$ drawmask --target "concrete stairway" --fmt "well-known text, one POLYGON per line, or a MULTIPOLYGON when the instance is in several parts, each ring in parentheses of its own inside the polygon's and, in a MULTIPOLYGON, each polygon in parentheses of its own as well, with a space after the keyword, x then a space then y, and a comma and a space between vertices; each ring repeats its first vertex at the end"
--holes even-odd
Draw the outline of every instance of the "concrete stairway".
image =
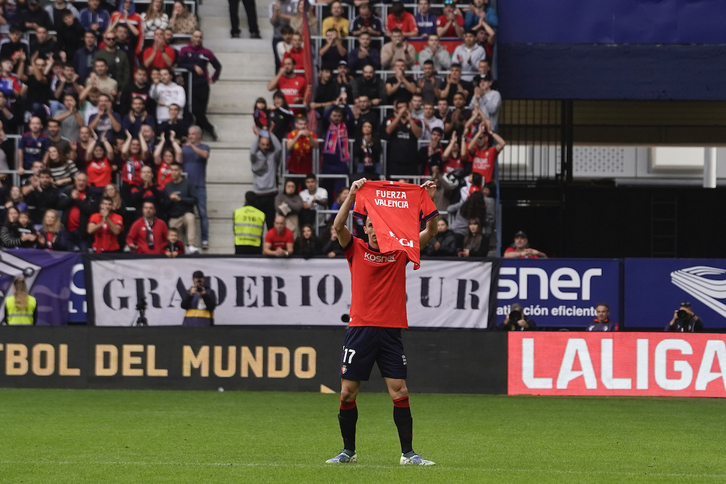
MULTIPOLYGON (((212 86, 208 114, 211 122, 217 126, 220 137, 220 142, 205 141, 211 146, 211 155, 208 163, 207 176, 208 209, 210 220, 210 254, 234 254, 232 219, 233 211, 244 204, 244 193, 252 187, 252 174, 250 169, 249 148, 254 138, 252 113, 255 100, 262 96, 272 102, 266 86, 274 74, 274 59, 271 42, 273 30, 268 17, 269 0, 257 0, 258 21, 263 39, 231 39, 227 0, 205 0, 200 7, 201 26, 205 35, 204 45, 215 53, 223 67, 219 82, 212 86)), ((240 19, 243 38, 248 36, 246 16, 240 1, 240 19)))

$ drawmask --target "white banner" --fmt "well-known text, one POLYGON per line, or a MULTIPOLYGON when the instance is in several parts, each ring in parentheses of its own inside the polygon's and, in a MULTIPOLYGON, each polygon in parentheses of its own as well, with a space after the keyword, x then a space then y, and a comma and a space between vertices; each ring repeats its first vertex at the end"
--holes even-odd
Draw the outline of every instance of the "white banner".
MULTIPOLYGON (((349 264, 343 259, 313 259, 211 258, 91 259, 92 297, 96 326, 131 326, 138 318, 136 307, 141 298, 146 298, 148 324, 154 326, 181 325, 185 313, 180 307, 182 296, 192 286, 192 272, 202 270, 217 294, 218 306, 214 313, 216 325, 345 325, 343 318, 348 314, 351 300, 349 264)), ((420 269, 415 272, 410 263, 407 272, 407 303, 409 326, 435 328, 488 328, 492 262, 444 261, 423 260, 420 269)))

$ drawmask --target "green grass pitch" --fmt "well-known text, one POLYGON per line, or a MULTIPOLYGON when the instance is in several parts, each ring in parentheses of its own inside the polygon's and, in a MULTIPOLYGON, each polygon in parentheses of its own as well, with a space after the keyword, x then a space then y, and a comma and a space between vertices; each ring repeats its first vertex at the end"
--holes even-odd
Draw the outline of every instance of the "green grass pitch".
POLYGON ((0 482, 97 483, 121 482, 176 483, 236 482, 253 483, 345 483, 574 482, 722 482, 726 480, 724 413, 726 401, 711 399, 521 397, 466 395, 411 395, 414 424, 414 448, 426 458, 436 461, 436 467, 420 468, 398 466, 400 451, 392 418, 392 405, 387 394, 359 394, 358 448, 359 464, 329 466, 323 463, 342 447, 337 420, 338 396, 327 394, 260 392, 19 390, 0 389, 0 482))

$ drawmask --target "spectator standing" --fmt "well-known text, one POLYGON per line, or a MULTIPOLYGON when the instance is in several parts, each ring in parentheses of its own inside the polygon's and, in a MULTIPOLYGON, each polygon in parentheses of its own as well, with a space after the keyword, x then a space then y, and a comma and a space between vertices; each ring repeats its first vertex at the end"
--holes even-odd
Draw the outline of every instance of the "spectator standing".
POLYGON ((364 66, 369 65, 376 69, 380 69, 381 66, 380 55, 377 49, 371 47, 371 35, 367 32, 362 32, 359 37, 359 46, 350 51, 348 58, 348 65, 353 72, 357 72, 358 70, 362 70, 364 66))
POLYGON ((45 10, 51 20, 53 26, 57 31, 63 23, 62 18, 64 11, 70 11, 76 19, 81 17, 78 11, 73 5, 68 3, 64 0, 54 0, 51 4, 46 6, 45 10))
POLYGON ((92 215, 89 220, 88 225, 88 233, 93 236, 93 241, 92 248, 96 253, 109 252, 120 252, 120 246, 117 238, 123 231, 123 218, 112 210, 113 201, 109 198, 103 198, 101 202, 99 212, 92 215))
POLYGON ((31 65, 27 76, 19 75, 20 79, 27 83, 28 87, 25 100, 26 110, 31 112, 35 116, 39 117, 44 122, 47 118, 47 113, 49 112, 50 100, 52 96, 50 85, 49 73, 52 65, 43 58, 39 56, 35 56, 31 61, 31 65))
POLYGON ((112 108, 112 95, 105 93, 99 94, 98 108, 98 112, 89 119, 88 127, 100 136, 104 136, 108 139, 113 140, 121 133, 122 127, 122 121, 120 115, 114 112, 112 108))
POLYGON ((39 185, 32 191, 24 196, 29 209, 31 218, 33 223, 38 225, 42 224, 44 213, 50 209, 58 209, 60 200, 60 190, 54 185, 51 171, 46 168, 41 170, 38 177, 39 181, 39 185))
POLYGON ((248 191, 245 195, 245 205, 234 212, 233 217, 233 226, 235 250, 235 254, 244 254, 259 255, 262 251, 262 242, 265 225, 265 214, 254 206, 256 196, 254 192, 248 191))
POLYGON ((334 66, 324 65, 320 68, 319 75, 319 82, 316 90, 314 99, 310 104, 310 108, 315 110, 320 118, 323 115, 326 107, 327 108, 338 102, 340 94, 338 84, 332 77, 332 71, 334 70, 334 66))
POLYGON ((486 53, 487 59, 493 59, 494 53, 494 47, 496 43, 496 34, 492 27, 482 20, 479 27, 474 30, 477 44, 484 48, 486 53))
POLYGON ((368 121, 372 126, 374 131, 378 132, 380 116, 378 112, 374 112, 371 108, 371 103, 369 98, 364 95, 355 98, 355 103, 351 109, 355 117, 354 127, 354 137, 357 137, 363 123, 368 121))
MULTIPOLYGON (((98 52, 98 48, 96 44, 96 34, 92 31, 86 31, 83 37, 83 43, 85 44, 73 53, 73 63, 75 70, 79 77, 78 83, 84 83, 89 75, 93 71, 95 54, 98 52)), ((97 2, 99 0, 92 0, 97 2)))
POLYGON ((319 54, 322 65, 338 65, 341 60, 345 60, 347 57, 347 51, 337 30, 333 28, 331 28, 325 31, 325 43, 320 49, 319 54))
POLYGON ((430 134, 430 142, 419 149, 419 161, 421 168, 421 173, 425 175, 429 175, 433 167, 437 166, 440 170, 442 166, 442 151, 441 140, 443 136, 443 130, 440 128, 435 128, 430 134))
POLYGON ((192 112, 195 119, 195 123, 212 136, 214 141, 218 141, 219 137, 215 126, 210 123, 207 117, 207 110, 210 92, 210 85, 216 83, 221 73, 222 65, 213 53, 203 46, 203 32, 197 28, 192 35, 190 44, 181 50, 179 58, 179 66, 186 68, 192 72, 192 112), (208 70, 210 63, 214 70, 214 74, 210 77, 208 70))
POLYGON ((17 166, 18 174, 22 176, 26 170, 30 170, 34 161, 41 161, 46 165, 48 156, 47 151, 50 145, 50 141, 42 131, 42 120, 35 116, 30 119, 29 126, 29 131, 22 136, 19 143, 17 162, 17 166))
POLYGON ((441 135, 443 136, 444 125, 443 121, 437 118, 434 114, 434 105, 430 102, 424 102, 423 109, 424 116, 421 118, 422 124, 422 134, 419 139, 422 141, 432 140, 432 131, 437 128, 441 130, 441 135))
POLYGON ((417 80, 418 91, 421 95, 424 103, 436 103, 438 96, 440 92, 439 87, 440 82, 436 75, 433 61, 429 59, 422 63, 424 76, 417 80))
POLYGON ((456 6, 455 0, 444 0, 444 11, 442 15, 437 18, 436 24, 438 37, 455 37, 462 38, 464 34, 464 18, 460 11, 456 6))
POLYGON ((175 132, 173 130, 170 134, 169 142, 167 145, 165 133, 162 133, 160 143, 158 143, 153 153, 154 162, 157 171, 156 176, 157 184, 159 189, 163 190, 165 185, 171 180, 171 172, 170 168, 172 163, 176 162, 180 164, 183 162, 182 148, 175 136, 175 132), (167 146, 171 143, 171 149, 167 146))
POLYGON ((66 190, 59 204, 59 209, 63 211, 65 219, 65 223, 71 243, 78 247, 81 252, 87 252, 89 246, 88 235, 86 228, 88 224, 89 217, 97 211, 97 198, 92 195, 88 188, 88 175, 81 172, 76 177, 74 181, 74 185, 66 190))
POLYGON ((382 36, 384 32, 382 19, 374 14, 369 3, 365 2, 359 6, 359 15, 354 18, 352 28, 352 36, 359 36, 364 33, 370 34, 368 36, 375 37, 382 36))
MULTIPOLYGON (((444 120, 444 131, 447 136, 452 137, 458 137, 464 135, 465 126, 472 114, 470 110, 466 109, 465 98, 464 94, 460 92, 456 92, 453 97, 454 109, 449 112, 444 120)), ((465 144, 462 148, 466 151, 467 146, 465 144)), ((482 126, 486 125, 483 122, 482 126)))
MULTIPOLYGON (((259 30, 255 0, 242 0, 243 5, 248 19, 248 25, 251 39, 259 39, 261 38, 259 30)), ((229 9, 229 13, 231 21, 231 38, 240 38, 241 34, 239 23, 239 6, 240 0, 228 0, 229 9)))
POLYGON ((385 103, 387 96, 387 90, 385 82, 375 74, 375 68, 371 65, 367 65, 362 68, 363 73, 351 83, 351 89, 354 100, 365 95, 373 106, 378 106, 385 103))
POLYGON ((477 135, 473 138, 469 144, 469 153, 472 158, 472 172, 481 173, 485 183, 493 181, 493 177, 496 160, 506 143, 499 135, 488 129, 483 122, 479 128, 477 135), (495 145, 491 146, 492 141, 495 145))
POLYGON ((403 32, 397 28, 392 30, 390 37, 391 41, 383 45, 381 52, 381 64, 384 70, 389 70, 399 61, 403 61, 406 69, 410 70, 416 62, 416 49, 404 39, 403 32))
POLYGON ((493 132, 498 132, 498 116, 502 101, 500 92, 492 89, 492 84, 493 80, 490 74, 482 77, 478 85, 475 89, 474 96, 471 102, 472 106, 477 105, 483 114, 487 117, 490 128, 493 132))
POLYGON ((285 216, 286 227, 291 230, 296 238, 299 236, 299 214, 303 207, 303 202, 297 191, 297 184, 293 179, 288 179, 285 183, 283 193, 277 195, 275 199, 276 214, 285 216))
POLYGON ((264 243, 263 254, 272 257, 290 257, 294 252, 294 239, 293 234, 285 225, 285 216, 279 215, 274 218, 274 227, 267 232, 264 243))
POLYGON ((30 43, 30 53, 31 59, 36 55, 48 61, 52 61, 55 58, 62 60, 59 54, 59 50, 58 45, 48 32, 48 28, 41 25, 39 25, 36 30, 35 40, 30 43))
POLYGON ((146 124, 156 129, 156 122, 153 116, 147 113, 144 100, 140 97, 132 98, 131 109, 124 117, 122 123, 122 129, 129 132, 131 137, 138 138, 141 128, 141 126, 146 124))
POLYGON ((280 56, 281 61, 286 57, 293 57, 296 66, 303 66, 304 64, 305 52, 302 38, 302 34, 298 32, 293 32, 292 37, 291 48, 284 53, 280 56))
POLYGON ((100 0, 88 0, 87 7, 81 10, 79 18, 81 24, 86 31, 92 31, 98 38, 102 35, 110 25, 110 15, 107 10, 100 8, 100 0))
POLYGON ((64 251, 68 251, 72 250, 72 245, 67 231, 63 226, 56 210, 50 209, 44 214, 42 227, 38 232, 38 248, 42 248, 47 250, 64 251))
POLYGON ((419 33, 418 27, 414 16, 410 13, 405 11, 403 3, 399 1, 394 1, 392 5, 386 21, 386 35, 392 38, 392 31, 396 29, 401 30, 403 38, 418 37, 419 33))
POLYGON ((275 214, 275 198, 277 194, 277 181, 276 177, 282 151, 281 145, 278 139, 274 135, 270 134, 267 136, 260 136, 255 139, 250 149, 250 156, 251 168, 253 175, 253 191, 256 197, 255 206, 265 214, 265 220, 274 220, 275 214))
MULTIPOLYGON (((304 76, 295 73, 295 60, 291 57, 287 57, 283 59, 282 66, 275 77, 268 83, 268 90, 273 91, 280 90, 283 94, 288 105, 303 103, 309 88, 304 76)), ((298 112, 298 110, 293 110, 293 112, 298 112)))
POLYGON ((465 28, 467 31, 475 29, 483 21, 490 22, 494 22, 493 26, 496 28, 498 25, 498 19, 495 11, 489 4, 489 0, 472 0, 465 14, 465 28))
POLYGON ((411 175, 421 175, 418 159, 414 154, 418 151, 418 140, 422 132, 419 121, 411 118, 407 102, 399 100, 396 104, 396 115, 386 121, 385 130, 388 141, 387 164, 388 176, 411 175))
POLYGON ((70 64, 64 64, 63 67, 62 75, 54 79, 51 86, 53 90, 53 98, 51 101, 51 115, 54 117, 63 107, 64 97, 66 94, 70 94, 76 97, 84 90, 83 86, 79 81, 79 77, 75 72, 74 67, 70 64))
POLYGON ((381 165, 381 159, 382 149, 380 141, 374 133, 374 125, 369 121, 365 121, 361 124, 360 135, 356 135, 356 140, 353 148, 354 172, 358 174, 363 174, 366 178, 373 179, 377 178, 383 173, 381 165))
POLYGON ((186 104, 186 95, 183 88, 173 81, 171 70, 167 68, 162 68, 159 72, 159 82, 154 83, 149 91, 149 96, 157 101, 156 122, 161 123, 170 120, 169 107, 172 103, 183 109, 186 104))
POLYGON ((122 186, 121 194, 125 202, 130 205, 132 204, 131 197, 132 189, 137 190, 142 185, 141 170, 149 159, 149 154, 148 147, 143 138, 133 138, 130 132, 126 130, 126 139, 121 148, 121 158, 120 171, 122 186))
POLYGON ((327 33, 331 28, 339 34, 340 39, 348 36, 348 34, 350 25, 348 19, 344 17, 344 11, 342 3, 338 0, 335 0, 330 3, 331 15, 323 20, 322 25, 322 31, 327 33))
POLYGON ((25 9, 20 12, 19 19, 19 24, 23 31, 33 30, 37 30, 38 27, 44 27, 49 30, 52 26, 52 20, 46 11, 41 8, 40 4, 40 0, 27 0, 25 9))
POLYGON ((200 218, 201 226, 202 248, 205 250, 209 248, 209 220, 207 210, 206 170, 210 153, 210 149, 208 145, 201 143, 202 131, 199 126, 194 125, 189 128, 187 141, 182 147, 183 167, 187 174, 187 179, 194 185, 197 198, 196 203, 197 210, 200 218))
MULTIPOLYGON (((127 85, 121 93, 118 109, 120 113, 128 113, 131 108, 133 98, 139 97, 145 102, 145 110, 150 113, 156 113, 156 102, 149 96, 150 84, 148 78, 148 72, 145 67, 140 66, 135 69, 133 81, 127 85)), ((186 128, 183 132, 186 133, 186 128)))
POLYGON ((118 92, 118 82, 114 79, 108 76, 108 63, 103 59, 98 59, 94 61, 94 70, 87 79, 85 88, 81 91, 81 97, 86 98, 90 89, 94 87, 99 89, 103 93, 107 94, 114 98, 118 92))
POLYGON ((4 321, 9 325, 35 325, 37 321, 37 302, 35 298, 29 295, 26 283, 24 277, 18 277, 13 283, 13 294, 6 297, 4 302, 5 310, 5 317, 4 321))
POLYGON ((11 25, 8 33, 8 37, 7 41, 2 43, 0 47, 0 59, 11 59, 13 63, 13 70, 15 73, 19 73, 19 69, 25 67, 25 64, 30 57, 29 46, 28 42, 24 39, 22 39, 23 31, 19 25, 11 25))
POLYGON ((196 221, 193 210, 197 202, 197 197, 195 187, 193 183, 182 176, 182 168, 181 164, 175 162, 171 164, 171 169, 172 180, 167 183, 164 187, 164 193, 166 198, 167 208, 167 213, 169 217, 168 226, 178 230, 184 228, 187 236, 188 253, 193 253, 197 251, 195 247, 196 233, 196 221))
POLYGON ((317 179, 313 173, 309 173, 305 179, 306 189, 300 192, 300 196, 303 202, 303 209, 300 213, 300 224, 309 224, 315 226, 316 213, 318 209, 326 210, 328 203, 328 193, 326 189, 318 186, 317 179))
POLYGON ((461 65, 462 71, 461 79, 468 82, 472 81, 474 77, 478 72, 478 66, 480 60, 486 59, 486 53, 484 49, 476 43, 476 38, 474 33, 470 31, 464 34, 464 43, 456 47, 452 56, 452 59, 461 65))
POLYGON ((442 81, 440 88, 439 97, 446 99, 449 105, 455 105, 455 95, 460 92, 464 98, 464 102, 473 95, 474 89, 471 83, 462 79, 462 70, 461 65, 457 63, 453 63, 450 68, 450 74, 446 76, 446 79, 442 81))
POLYGON ((7 207, 5 221, 0 232, 0 242, 2 243, 2 247, 8 249, 20 247, 22 241, 18 229, 19 225, 18 220, 20 211, 16 207, 12 206, 8 208, 7 207))
POLYGON ((113 157, 113 147, 103 134, 100 138, 100 141, 97 137, 95 143, 92 149, 86 151, 86 172, 88 175, 88 180, 91 191, 99 198, 106 186, 111 183, 113 169, 109 157, 113 157))
POLYGON ((143 203, 142 212, 142 217, 138 219, 132 224, 125 242, 133 252, 137 254, 162 254, 168 234, 168 229, 166 223, 162 220, 156 217, 156 209, 153 202, 149 201, 143 203))
POLYGON ((152 0, 149 5, 146 11, 141 14, 141 19, 144 35, 146 39, 155 39, 157 29, 161 29, 163 37, 163 31, 169 26, 169 17, 164 11, 164 7, 163 0, 152 0))
POLYGON ((73 180, 78 173, 78 169, 73 161, 66 158, 65 154, 55 146, 51 146, 49 149, 48 168, 50 170, 54 185, 59 188, 67 186, 73 183, 73 180))
POLYGON ((273 27, 273 38, 272 43, 275 56, 275 69, 278 70, 282 57, 278 49, 278 46, 285 36, 285 31, 289 30, 289 35, 293 35, 294 31, 290 26, 290 22, 295 14, 295 10, 297 6, 297 2, 293 0, 277 0, 270 3, 269 10, 269 15, 270 21, 273 27))
POLYGON ((144 50, 142 57, 143 65, 147 68, 172 68, 176 59, 176 51, 170 46, 165 43, 164 36, 164 30, 158 27, 153 33, 153 44, 144 50))
POLYGON ((137 54, 141 53, 144 38, 143 23, 140 16, 135 10, 135 4, 134 0, 120 0, 119 10, 111 14, 111 25, 109 31, 116 28, 117 25, 124 25, 128 30, 130 35, 130 39, 131 50, 137 54))
POLYGON ((414 17, 419 32, 419 36, 425 39, 437 33, 436 25, 437 17, 430 12, 430 0, 418 0, 418 12, 414 17))
MULTIPOLYGON (((302 32, 303 20, 303 15, 306 3, 298 1, 295 15, 290 21, 290 26, 297 32, 302 32)), ((309 30, 311 35, 318 35, 318 21, 313 8, 308 8, 307 10, 309 30)))
MULTIPOLYGON (((324 145, 323 143, 321 168, 323 174, 336 175, 349 175, 351 168, 351 157, 349 149, 349 132, 354 132, 354 116, 346 104, 345 109, 335 106, 329 107, 324 114, 322 126, 325 130, 324 145)), ((329 182, 329 191, 338 192, 347 182, 340 178, 329 182)))
POLYGON ((395 62, 394 67, 395 75, 387 80, 385 85, 388 102, 395 105, 400 101, 407 103, 411 100, 413 94, 417 92, 417 87, 413 77, 405 75, 405 61, 399 59, 395 62))
POLYGON ((313 157, 314 149, 318 147, 318 139, 317 134, 308 130, 308 122, 306 117, 302 116, 295 117, 295 129, 289 133, 286 138, 286 147, 289 154, 286 161, 287 165, 287 170, 289 173, 303 175, 313 171, 313 157))
MULTIPOLYGON (((109 29, 104 35, 104 40, 105 44, 102 50, 98 50, 94 55, 94 61, 101 59, 105 61, 108 68, 108 74, 117 81, 118 86, 117 90, 122 91, 129 82, 131 70, 127 55, 123 54, 117 46, 117 34, 115 30, 109 29)), ((124 3, 129 3, 130 0, 124 0, 124 3)))
POLYGON ((76 50, 82 47, 85 30, 78 19, 69 10, 65 10, 62 15, 62 21, 61 25, 57 27, 57 35, 60 52, 64 62, 70 63, 76 50))
MULTIPOLYGON (((292 39, 295 32, 289 25, 285 25, 280 28, 275 30, 276 33, 279 33, 279 37, 273 38, 273 50, 275 58, 275 70, 279 69, 280 64, 279 60, 283 58, 285 54, 289 52, 293 48, 292 39)), ((271 8, 275 5, 279 5, 279 1, 271 4, 271 8)), ((296 62, 300 62, 297 59, 296 62)))

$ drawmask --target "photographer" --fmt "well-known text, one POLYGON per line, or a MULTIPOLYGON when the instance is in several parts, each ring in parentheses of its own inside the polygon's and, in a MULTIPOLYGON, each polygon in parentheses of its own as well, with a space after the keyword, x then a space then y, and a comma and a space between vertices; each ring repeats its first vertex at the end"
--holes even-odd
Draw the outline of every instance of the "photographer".
POLYGON ((214 325, 214 310, 217 305, 216 293, 209 287, 202 271, 195 271, 193 274, 193 285, 183 299, 181 304, 181 308, 186 310, 185 316, 182 325, 184 326, 205 327, 214 325))
POLYGON ((680 332, 701 332, 703 329, 703 324, 702 319, 695 315, 691 308, 692 306, 690 302, 682 302, 679 309, 675 311, 672 319, 665 328, 665 331, 680 332))
POLYGON ((537 327, 534 320, 524 315, 523 306, 519 303, 513 303, 510 312, 503 322, 495 328, 499 331, 536 331, 537 327))

